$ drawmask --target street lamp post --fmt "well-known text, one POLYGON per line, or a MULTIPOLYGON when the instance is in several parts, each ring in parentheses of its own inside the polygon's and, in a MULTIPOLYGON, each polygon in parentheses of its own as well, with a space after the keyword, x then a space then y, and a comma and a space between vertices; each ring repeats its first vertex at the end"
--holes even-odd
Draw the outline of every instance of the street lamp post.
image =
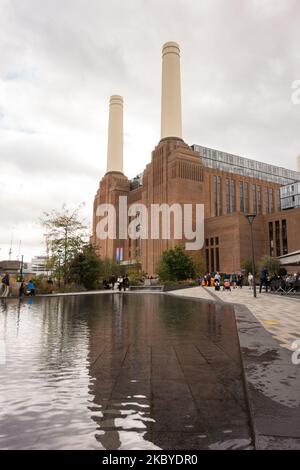
POLYGON ((256 270, 255 263, 254 249, 253 234, 253 223, 255 219, 256 215, 256 213, 249 213, 251 214, 247 214, 246 217, 250 225, 251 241, 252 261, 253 281, 253 292, 255 299, 256 297, 256 278, 255 274, 256 270))
POLYGON ((22 255, 21 259, 20 274, 20 280, 22 283, 23 279, 23 273, 24 259, 24 255, 22 255))

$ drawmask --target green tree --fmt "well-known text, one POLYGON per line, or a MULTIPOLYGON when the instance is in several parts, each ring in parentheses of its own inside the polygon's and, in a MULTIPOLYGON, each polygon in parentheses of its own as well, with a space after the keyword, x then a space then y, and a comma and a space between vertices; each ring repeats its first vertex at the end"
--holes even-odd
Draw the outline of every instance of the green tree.
POLYGON ((206 270, 206 265, 203 258, 203 253, 200 251, 194 252, 191 256, 193 262, 196 275, 200 277, 201 276, 205 274, 206 270))
POLYGON ((90 244, 88 244, 83 246, 80 252, 76 254, 70 263, 69 272, 69 277, 71 281, 84 286, 85 288, 90 290, 94 289, 98 286, 103 270, 103 263, 97 254, 94 247, 90 244))
POLYGON ((269 256, 266 256, 262 257, 259 263, 259 268, 261 269, 265 267, 268 271, 270 275, 271 274, 278 273, 281 265, 279 260, 276 258, 269 256))
MULTIPOLYGON (((252 262, 252 258, 248 258, 242 262, 241 267, 245 272, 246 276, 247 275, 251 272, 253 274, 255 274, 251 271, 253 271, 252 262)), ((258 270, 256 266, 256 271, 255 275, 257 276, 258 274, 258 270)))
POLYGON ((80 251, 87 240, 86 227, 80 219, 79 216, 80 206, 73 210, 68 209, 65 204, 63 205, 61 211, 53 210, 50 212, 45 212, 41 221, 42 224, 45 230, 45 234, 47 253, 49 253, 49 268, 56 278, 61 278, 61 272, 65 286, 69 280, 69 270, 70 264, 73 259, 80 251))
POLYGON ((157 268, 157 273, 162 281, 177 281, 184 280, 195 277, 195 269, 193 261, 191 256, 187 255, 182 245, 176 245, 174 248, 163 252, 161 259, 157 268))

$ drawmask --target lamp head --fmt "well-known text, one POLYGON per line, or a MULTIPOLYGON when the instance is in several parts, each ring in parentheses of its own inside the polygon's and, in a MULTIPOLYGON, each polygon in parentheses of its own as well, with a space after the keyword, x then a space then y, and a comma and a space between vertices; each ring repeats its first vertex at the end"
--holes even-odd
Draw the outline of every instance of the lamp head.
POLYGON ((253 223, 256 216, 256 213, 249 213, 251 214, 247 214, 245 215, 250 225, 252 225, 252 223, 253 223))

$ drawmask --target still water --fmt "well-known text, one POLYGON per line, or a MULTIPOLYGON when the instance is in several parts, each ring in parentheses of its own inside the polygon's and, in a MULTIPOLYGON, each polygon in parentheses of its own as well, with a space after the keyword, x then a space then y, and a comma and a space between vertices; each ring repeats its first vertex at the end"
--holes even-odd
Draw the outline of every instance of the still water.
POLYGON ((234 317, 229 307, 205 303, 158 294, 131 294, 110 293, 97 295, 42 298, 0 301, 0 449, 152 449, 251 448, 248 414, 241 375, 241 365, 234 317))

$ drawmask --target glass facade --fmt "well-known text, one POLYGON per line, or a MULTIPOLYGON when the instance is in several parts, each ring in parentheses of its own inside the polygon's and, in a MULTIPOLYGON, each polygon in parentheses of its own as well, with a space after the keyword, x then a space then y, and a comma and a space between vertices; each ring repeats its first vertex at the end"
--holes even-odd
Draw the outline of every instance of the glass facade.
POLYGON ((285 210, 286 209, 299 208, 300 206, 300 181, 293 184, 285 186, 280 188, 280 203, 281 209, 285 210))
POLYGON ((270 182, 285 185, 298 181, 300 181, 300 173, 292 170, 261 162, 235 155, 198 145, 193 145, 192 147, 194 151, 199 153, 202 157, 203 165, 210 168, 216 168, 220 170, 241 175, 264 180, 270 182))

